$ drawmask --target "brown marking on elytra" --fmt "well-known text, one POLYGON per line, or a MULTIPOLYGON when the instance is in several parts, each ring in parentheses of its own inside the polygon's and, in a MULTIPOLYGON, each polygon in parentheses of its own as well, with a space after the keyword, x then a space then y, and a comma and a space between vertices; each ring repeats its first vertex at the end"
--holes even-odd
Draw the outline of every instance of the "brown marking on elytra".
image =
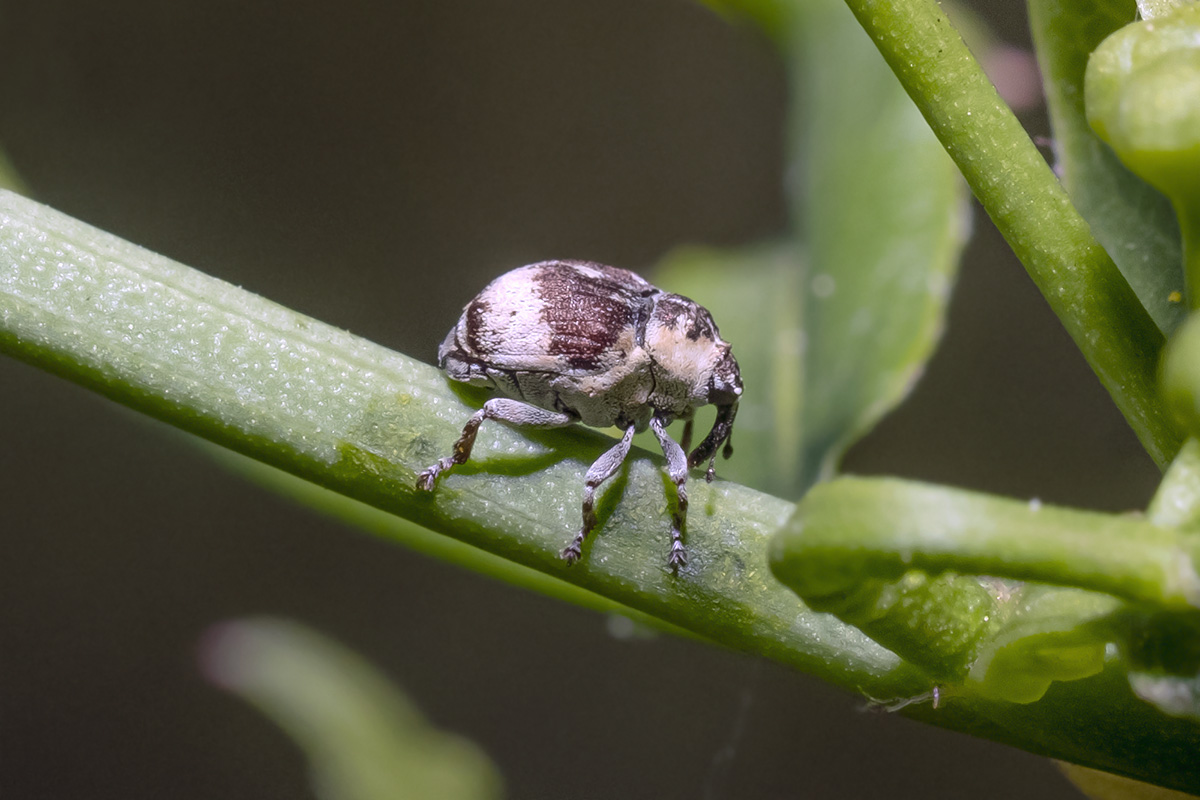
POLYGON ((466 320, 466 332, 467 344, 474 352, 482 352, 484 348, 485 329, 487 324, 490 307, 489 303, 476 297, 468 306, 465 312, 466 320))
POLYGON ((563 269, 550 264, 538 272, 534 278, 542 304, 541 315, 552 333, 546 349, 550 354, 564 356, 573 369, 594 370, 603 366, 604 357, 616 343, 621 333, 637 323, 638 309, 644 301, 629 288, 640 290, 643 280, 627 271, 586 262, 580 265, 601 272, 598 276, 572 269, 563 269))

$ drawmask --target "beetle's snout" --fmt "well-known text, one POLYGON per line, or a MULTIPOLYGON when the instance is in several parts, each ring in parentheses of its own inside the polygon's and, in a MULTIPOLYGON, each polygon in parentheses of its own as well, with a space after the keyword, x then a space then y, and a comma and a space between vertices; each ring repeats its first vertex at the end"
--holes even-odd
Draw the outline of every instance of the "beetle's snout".
POLYGON ((727 406, 735 403, 743 391, 743 387, 737 362, 728 345, 724 345, 722 357, 714 367, 710 382, 708 402, 720 406, 727 406))

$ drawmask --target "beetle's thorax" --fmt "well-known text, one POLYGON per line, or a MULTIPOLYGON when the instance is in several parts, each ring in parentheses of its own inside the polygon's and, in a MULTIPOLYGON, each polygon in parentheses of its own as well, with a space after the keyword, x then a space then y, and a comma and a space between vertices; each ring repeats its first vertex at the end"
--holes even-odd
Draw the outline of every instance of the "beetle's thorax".
POLYGON ((644 346, 651 360, 654 384, 649 403, 657 410, 681 418, 689 418, 696 408, 707 404, 710 384, 714 369, 728 351, 728 345, 721 340, 710 315, 703 307, 680 295, 664 293, 653 298, 653 308, 643 335, 644 346))

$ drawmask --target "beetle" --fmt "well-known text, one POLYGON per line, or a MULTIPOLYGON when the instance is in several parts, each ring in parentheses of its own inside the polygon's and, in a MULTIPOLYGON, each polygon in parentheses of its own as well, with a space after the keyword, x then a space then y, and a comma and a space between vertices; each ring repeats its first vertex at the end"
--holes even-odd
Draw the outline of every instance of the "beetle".
POLYGON ((438 363, 451 380, 494 389, 503 397, 490 398, 466 423, 452 453, 419 474, 417 489, 432 492, 439 474, 468 460, 480 425, 489 418, 515 427, 554 429, 579 422, 589 426, 622 428, 622 439, 593 463, 585 476, 581 529, 559 555, 570 565, 581 559, 582 545, 597 524, 594 508, 596 488, 617 472, 628 455, 634 433, 651 429, 661 445, 676 492, 668 565, 676 570, 688 562, 683 540, 688 501, 686 486, 689 469, 708 461, 706 480, 712 482, 717 451, 724 445, 724 458, 732 455, 731 431, 743 387, 737 362, 708 311, 691 299, 661 290, 631 271, 587 261, 551 260, 520 267, 497 277, 469 302, 439 348, 438 363), (714 425, 705 439, 688 455, 695 409, 710 403, 718 408, 714 425), (666 426, 678 418, 686 421, 681 445, 668 436, 666 426))

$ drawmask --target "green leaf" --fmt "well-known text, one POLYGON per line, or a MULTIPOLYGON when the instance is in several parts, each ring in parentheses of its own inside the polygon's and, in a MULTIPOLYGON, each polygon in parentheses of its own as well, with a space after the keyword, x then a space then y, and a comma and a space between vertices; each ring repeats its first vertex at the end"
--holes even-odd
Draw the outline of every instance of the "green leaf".
POLYGON ((24 193, 26 190, 15 169, 4 150, 0 148, 0 189, 5 189, 17 192, 24 193))
POLYGON ((689 249, 672 254, 660 267, 657 279, 667 288, 694 297, 710 309, 738 358, 746 388, 736 427, 739 446, 756 457, 730 466, 727 472, 750 485, 797 498, 807 486, 830 475, 844 451, 908 393, 936 344, 969 219, 965 188, 954 165, 856 22, 840 3, 812 1, 795 10, 784 49, 792 81, 788 173, 793 176, 794 217, 791 234, 781 242, 730 252, 689 249))
POLYGON ((1131 0, 1030 0, 1030 20, 1050 112, 1058 167, 1072 200, 1164 334, 1170 334, 1182 321, 1187 309, 1172 292, 1183 293, 1182 253, 1179 227, 1169 199, 1128 170, 1088 124, 1084 103, 1084 79, 1089 55, 1110 34, 1134 20, 1135 6, 1131 0))
POLYGON ((1104 622, 1120 605, 1114 598, 1092 592, 1058 589, 1031 584, 1011 590, 1006 616, 980 648, 968 677, 967 691, 1006 702, 1031 703, 1042 698, 1054 681, 1072 681, 1096 675, 1103 670, 1110 636, 1104 622))
POLYGON ((502 796, 500 775, 483 752, 467 740, 435 729, 424 720, 408 698, 363 658, 298 623, 266 618, 230 622, 211 630, 206 638, 202 655, 209 679, 244 698, 277 724, 306 751, 316 794, 324 800, 483 800, 502 796))
POLYGON ((940 335, 946 305, 970 220, 965 187, 955 166, 870 41, 842 3, 812 4, 803 24, 802 58, 793 64, 793 83, 809 102, 792 113, 793 170, 803 176, 796 224, 807 240, 809 271, 805 281, 804 318, 805 331, 804 474, 809 481, 829 476, 844 451, 908 393, 940 335))
POLYGON ((797 9, 805 4, 809 0, 698 0, 705 5, 721 13, 732 17, 739 16, 749 17, 767 34, 778 39, 783 39, 793 23, 797 9))

